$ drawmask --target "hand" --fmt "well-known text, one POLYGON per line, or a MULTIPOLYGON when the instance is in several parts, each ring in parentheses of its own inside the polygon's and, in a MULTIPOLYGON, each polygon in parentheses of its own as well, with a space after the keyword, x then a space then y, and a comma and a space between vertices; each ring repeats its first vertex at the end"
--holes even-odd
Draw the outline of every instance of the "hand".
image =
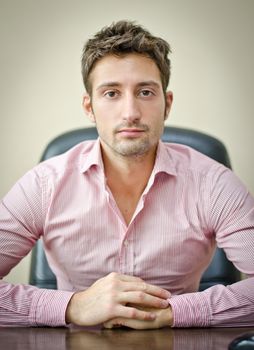
POLYGON ((142 279, 133 276, 123 275, 115 273, 111 273, 105 277, 100 279, 85 291, 78 292, 73 295, 66 309, 66 322, 84 326, 91 326, 103 323, 116 318, 130 319, 148 321, 156 319, 156 313, 149 311, 139 309, 130 305, 140 305, 143 307, 151 307, 155 310, 168 307, 167 299, 171 296, 169 292, 159 287, 145 283, 142 279))
POLYGON ((120 317, 116 318, 104 323, 104 327, 107 328, 113 328, 121 326, 124 326, 129 327, 135 329, 150 329, 161 328, 167 326, 172 326, 173 324, 173 315, 171 306, 167 306, 169 307, 165 309, 156 309, 152 308, 138 307, 139 309, 152 312, 157 316, 154 320, 149 320, 129 319, 120 317))

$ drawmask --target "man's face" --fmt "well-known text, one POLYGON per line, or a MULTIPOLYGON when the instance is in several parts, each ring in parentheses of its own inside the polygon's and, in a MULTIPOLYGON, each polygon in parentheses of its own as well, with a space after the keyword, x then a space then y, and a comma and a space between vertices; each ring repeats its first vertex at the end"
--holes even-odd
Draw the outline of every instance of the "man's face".
POLYGON ((141 156, 155 151, 164 127, 164 121, 170 109, 172 101, 172 93, 168 92, 165 97, 163 92, 159 69, 151 59, 138 54, 128 54, 121 57, 109 55, 98 61, 93 69, 90 76, 92 89, 92 97, 85 95, 84 100, 84 107, 89 116, 96 124, 103 150, 118 155, 126 157, 141 156))

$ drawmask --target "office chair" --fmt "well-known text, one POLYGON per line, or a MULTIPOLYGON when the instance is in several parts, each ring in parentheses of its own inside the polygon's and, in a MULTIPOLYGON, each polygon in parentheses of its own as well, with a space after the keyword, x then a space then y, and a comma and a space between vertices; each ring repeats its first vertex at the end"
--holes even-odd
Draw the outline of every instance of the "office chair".
MULTIPOLYGON (((230 168, 231 168, 230 160, 226 149, 222 142, 213 137, 197 131, 188 129, 166 126, 162 137, 162 141, 184 144, 193 148, 230 168)), ((222 249, 216 248, 215 254, 212 261, 207 269, 202 276, 199 289, 201 291, 216 284, 220 284, 227 285, 236 282, 240 279, 240 273, 231 262, 227 260, 225 253, 222 249)), ((50 142, 46 148, 41 158, 42 161, 65 152, 72 147, 85 140, 94 139, 98 137, 97 131, 95 127, 83 128, 67 132, 57 137, 50 142)), ((44 251, 42 242, 40 239, 33 248, 30 275, 30 284, 43 288, 57 289, 56 279, 48 264, 44 251)))

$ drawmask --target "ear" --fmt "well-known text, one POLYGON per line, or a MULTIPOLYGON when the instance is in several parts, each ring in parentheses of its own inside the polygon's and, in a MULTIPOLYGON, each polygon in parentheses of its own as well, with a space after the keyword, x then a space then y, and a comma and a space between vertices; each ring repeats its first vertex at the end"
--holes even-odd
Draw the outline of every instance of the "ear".
POLYGON ((165 106, 165 115, 164 120, 166 120, 168 118, 171 108, 173 101, 173 93, 171 91, 167 91, 169 92, 166 92, 165 101, 166 105, 165 106))
POLYGON ((85 113, 92 122, 95 122, 95 118, 93 113, 92 104, 91 98, 89 94, 85 93, 83 97, 83 99, 82 103, 83 109, 85 113))

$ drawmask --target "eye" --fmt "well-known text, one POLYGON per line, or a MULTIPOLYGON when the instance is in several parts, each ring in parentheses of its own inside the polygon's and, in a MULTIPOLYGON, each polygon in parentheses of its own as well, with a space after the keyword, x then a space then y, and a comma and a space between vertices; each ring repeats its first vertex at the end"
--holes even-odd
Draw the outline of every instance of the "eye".
POLYGON ((145 90, 141 90, 139 93, 140 96, 143 97, 149 97, 155 94, 150 90, 144 89, 145 90))
POLYGON ((104 91, 104 96, 110 98, 110 99, 114 98, 118 96, 118 92, 114 90, 109 90, 105 92, 104 91))

